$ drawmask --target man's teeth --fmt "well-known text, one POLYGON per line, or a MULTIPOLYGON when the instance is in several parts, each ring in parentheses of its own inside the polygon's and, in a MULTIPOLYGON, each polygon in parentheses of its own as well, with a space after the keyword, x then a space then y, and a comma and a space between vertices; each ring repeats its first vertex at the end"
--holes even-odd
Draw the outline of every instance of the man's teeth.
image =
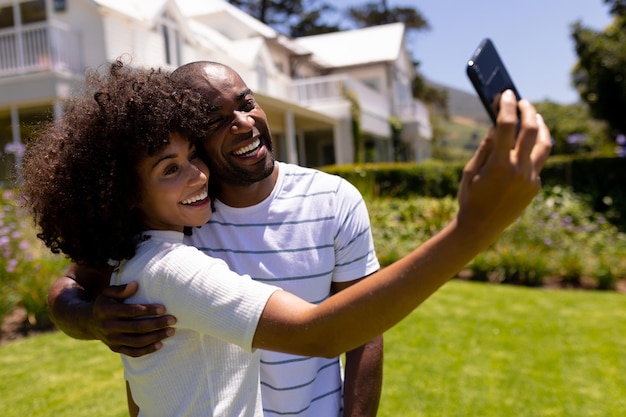
POLYGON ((182 204, 192 204, 192 203, 206 199, 208 197, 208 193, 209 192, 205 191, 204 192, 196 196, 182 201, 182 204))
POLYGON ((247 146, 237 150, 238 151, 233 152, 235 155, 240 156, 252 151, 260 146, 260 139, 256 139, 255 141, 247 146))

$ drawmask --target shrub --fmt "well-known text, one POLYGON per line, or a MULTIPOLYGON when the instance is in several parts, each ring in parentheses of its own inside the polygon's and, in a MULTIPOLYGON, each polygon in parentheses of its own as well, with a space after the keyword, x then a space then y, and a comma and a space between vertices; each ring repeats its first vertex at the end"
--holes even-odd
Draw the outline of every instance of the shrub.
MULTIPOLYGON (((323 167, 324 171, 342 176, 351 182, 368 198, 412 198, 416 196, 425 196, 439 198, 456 195, 464 163, 431 160, 420 164, 410 163, 401 163, 389 164, 379 163, 352 165, 331 166, 323 167)), ((626 181, 626 165, 623 158, 587 155, 557 155, 548 160, 541 174, 544 184, 550 187, 558 186, 570 189, 577 193, 585 196, 592 209, 603 214, 604 218, 619 227, 621 231, 626 231, 626 192, 623 185, 626 181)))
MULTIPOLYGON (((474 259, 467 267, 470 279, 484 281, 520 284, 531 286, 542 285, 548 277, 555 277, 573 286, 580 286, 583 279, 592 279, 600 289, 613 289, 618 280, 626 278, 626 235, 593 210, 588 197, 576 194, 569 188, 558 186, 545 188, 518 220, 507 229, 493 245, 474 259)), ((418 197, 411 199, 378 199, 368 200, 374 240, 381 265, 387 265, 404 256, 411 250, 441 229, 456 214, 457 205, 456 200, 450 197, 440 199, 418 197)))
POLYGON ((53 255, 39 240, 27 214, 20 208, 16 200, 16 192, 11 189, 5 189, 0 196, 0 265, 0 319, 7 315, 15 306, 20 305, 25 309, 29 317, 29 322, 32 327, 45 328, 51 325, 47 313, 46 296, 49 288, 54 279, 59 277, 70 262, 62 256, 53 255))

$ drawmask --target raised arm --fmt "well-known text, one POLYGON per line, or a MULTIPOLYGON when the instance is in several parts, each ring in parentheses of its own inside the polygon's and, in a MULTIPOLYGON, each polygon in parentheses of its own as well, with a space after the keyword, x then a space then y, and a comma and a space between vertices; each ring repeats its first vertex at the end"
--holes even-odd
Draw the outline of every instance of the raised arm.
POLYGON ((171 327, 175 322, 175 317, 165 314, 165 307, 158 304, 123 304, 124 300, 136 292, 137 288, 136 282, 125 286, 109 287, 111 270, 104 271, 73 264, 68 269, 65 276, 57 280, 50 289, 48 295, 49 312, 51 319, 59 329, 71 337, 78 339, 89 340, 97 339, 103 342, 113 351, 132 356, 140 356, 153 352, 161 347, 161 340, 172 335, 175 330, 171 327))
POLYGON ((311 305, 284 291, 275 292, 270 298, 257 328, 253 343, 253 347, 312 356, 334 356, 355 347, 383 332, 398 322, 423 302, 478 254, 489 246, 522 212, 540 190, 541 184, 539 175, 551 149, 550 134, 542 119, 531 104, 524 100, 520 101, 521 130, 515 139, 517 101, 510 91, 502 96, 498 121, 464 169, 458 196, 459 210, 456 217, 441 231, 404 258, 364 280, 338 293, 319 305, 311 305))

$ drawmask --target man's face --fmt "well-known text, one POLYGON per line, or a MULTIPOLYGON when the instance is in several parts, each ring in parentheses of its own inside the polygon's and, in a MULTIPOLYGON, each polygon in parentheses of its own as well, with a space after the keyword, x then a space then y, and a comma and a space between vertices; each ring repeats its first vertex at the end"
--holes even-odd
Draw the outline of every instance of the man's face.
POLYGON ((235 72, 226 67, 216 66, 207 66, 204 73, 205 79, 200 88, 203 98, 211 105, 211 110, 206 115, 209 125, 203 146, 208 156, 211 175, 222 185, 227 184, 239 186, 247 186, 265 179, 272 173, 274 166, 274 157, 272 151, 271 135, 265 114, 244 82, 235 72))

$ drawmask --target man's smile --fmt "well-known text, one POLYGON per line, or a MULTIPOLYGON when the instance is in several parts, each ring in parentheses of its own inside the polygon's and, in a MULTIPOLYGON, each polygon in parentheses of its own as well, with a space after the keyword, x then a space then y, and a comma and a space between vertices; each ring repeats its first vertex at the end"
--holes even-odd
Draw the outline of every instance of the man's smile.
POLYGON ((253 153, 260 148, 261 144, 261 142, 259 138, 258 138, 248 145, 233 151, 234 156, 252 156, 253 153))

